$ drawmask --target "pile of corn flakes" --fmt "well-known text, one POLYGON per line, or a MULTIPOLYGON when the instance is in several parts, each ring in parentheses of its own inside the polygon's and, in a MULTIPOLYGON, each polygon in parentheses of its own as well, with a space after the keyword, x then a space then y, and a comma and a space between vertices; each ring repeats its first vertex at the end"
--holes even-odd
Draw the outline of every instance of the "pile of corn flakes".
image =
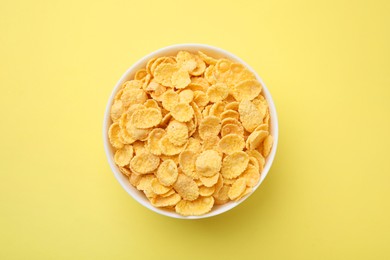
POLYGON ((115 150, 114 160, 122 173, 128 177, 129 183, 144 193, 153 206, 173 210, 184 216, 192 216, 202 215, 212 210, 213 206, 239 200, 250 192, 259 181, 267 157, 273 144, 273 137, 269 134, 270 118, 268 103, 262 94, 262 87, 253 74, 241 64, 224 58, 216 59, 202 52, 194 53, 179 51, 176 56, 156 57, 148 61, 146 68, 138 70, 132 80, 126 81, 116 95, 111 110, 111 118, 113 122, 109 129, 109 139, 115 150))

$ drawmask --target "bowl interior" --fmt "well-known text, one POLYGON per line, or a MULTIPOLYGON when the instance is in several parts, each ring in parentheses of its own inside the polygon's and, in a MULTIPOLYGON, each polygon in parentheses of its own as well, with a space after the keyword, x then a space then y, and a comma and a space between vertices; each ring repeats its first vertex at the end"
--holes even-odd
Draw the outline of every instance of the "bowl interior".
POLYGON ((146 56, 137 62, 126 71, 116 85, 111 95, 106 108, 104 119, 103 131, 104 145, 109 164, 116 178, 124 189, 135 199, 140 203, 151 210, 163 215, 176 218, 185 219, 196 219, 209 217, 217 215, 227 211, 238 205, 250 196, 260 185, 268 173, 275 155, 278 141, 278 122, 274 103, 270 94, 264 83, 255 71, 242 60, 236 56, 228 52, 218 48, 201 44, 180 44, 163 48, 152 53, 146 56), (136 71, 146 66, 147 61, 154 57, 176 55, 179 50, 184 50, 192 52, 202 51, 213 57, 220 58, 224 57, 234 61, 239 62, 246 66, 248 69, 252 71, 263 87, 262 93, 268 102, 270 111, 270 131, 274 138, 274 143, 270 153, 266 160, 265 166, 261 174, 259 183, 253 188, 253 192, 247 195, 237 202, 231 201, 223 205, 214 206, 211 212, 201 216, 182 216, 172 211, 154 207, 145 196, 144 193, 138 190, 130 184, 127 178, 120 172, 113 159, 114 154, 114 150, 111 146, 108 137, 108 129, 112 122, 110 116, 110 111, 115 95, 119 90, 121 86, 124 82, 133 78, 136 71))

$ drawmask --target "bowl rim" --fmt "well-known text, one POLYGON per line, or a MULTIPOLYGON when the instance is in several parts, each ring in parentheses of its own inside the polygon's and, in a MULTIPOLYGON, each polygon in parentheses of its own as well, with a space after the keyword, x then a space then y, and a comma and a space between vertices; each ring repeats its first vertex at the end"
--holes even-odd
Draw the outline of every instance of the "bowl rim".
POLYGON ((165 216, 180 219, 201 219, 219 215, 232 209, 243 202, 256 191, 266 177, 273 163, 277 149, 279 133, 277 112, 271 94, 260 76, 247 63, 237 56, 221 48, 205 44, 193 43, 184 43, 182 44, 175 44, 158 49, 144 56, 128 68, 120 78, 112 91, 106 106, 103 123, 103 143, 106 156, 111 169, 115 177, 125 191, 139 203, 152 211, 165 216), (112 149, 108 137, 108 129, 111 123, 110 110, 115 96, 121 86, 129 77, 132 74, 149 60, 154 57, 163 55, 168 52, 178 51, 181 50, 193 51, 198 50, 209 52, 218 53, 222 57, 226 57, 242 64, 247 68, 255 75, 257 80, 262 84, 262 92, 269 105, 271 125, 271 133, 274 139, 273 145, 270 153, 266 159, 265 165, 261 174, 260 180, 257 185, 253 187, 253 191, 242 198, 238 201, 231 201, 223 205, 219 205, 217 209, 212 209, 210 212, 200 216, 183 216, 173 211, 168 211, 155 207, 147 200, 141 198, 138 190, 129 183, 126 177, 126 181, 124 181, 123 176, 114 162, 112 149))

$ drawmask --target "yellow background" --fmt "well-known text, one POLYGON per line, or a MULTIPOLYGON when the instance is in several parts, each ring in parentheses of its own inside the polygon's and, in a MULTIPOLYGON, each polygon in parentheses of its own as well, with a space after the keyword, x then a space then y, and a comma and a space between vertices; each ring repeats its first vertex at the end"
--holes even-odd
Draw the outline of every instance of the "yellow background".
POLYGON ((0 259, 188 259, 315 259, 390 259, 390 169, 389 165, 390 129, 390 1, 222 1, 28 1, 1 0, 0 5, 0 146, 0 259), (196 221, 177 220, 161 216, 141 206, 122 189, 110 171, 103 149, 101 129, 106 102, 116 82, 128 67, 145 55, 163 46, 189 42, 205 43, 223 48, 241 57, 257 71, 266 83, 275 101, 280 121, 280 141, 274 165, 265 181, 256 193, 238 207, 217 217, 196 221))

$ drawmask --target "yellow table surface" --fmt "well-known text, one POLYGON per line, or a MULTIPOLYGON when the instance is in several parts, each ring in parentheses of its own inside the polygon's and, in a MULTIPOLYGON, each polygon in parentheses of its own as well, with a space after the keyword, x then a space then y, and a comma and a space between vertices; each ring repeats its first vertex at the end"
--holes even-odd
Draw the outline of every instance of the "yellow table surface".
POLYGON ((209 1, 20 1, 2 0, 0 4, 0 134, 0 259, 255 259, 383 259, 390 259, 390 15, 390 1, 209 1), (279 146, 273 166, 263 184, 248 200, 232 210, 216 217, 195 221, 179 220, 161 216, 141 206, 122 189, 110 170, 103 150, 102 135, 103 116, 107 100, 116 82, 128 67, 145 55, 163 46, 190 42, 204 43, 223 48, 239 56, 254 68, 266 83, 275 101, 279 118, 280 133, 279 146))

